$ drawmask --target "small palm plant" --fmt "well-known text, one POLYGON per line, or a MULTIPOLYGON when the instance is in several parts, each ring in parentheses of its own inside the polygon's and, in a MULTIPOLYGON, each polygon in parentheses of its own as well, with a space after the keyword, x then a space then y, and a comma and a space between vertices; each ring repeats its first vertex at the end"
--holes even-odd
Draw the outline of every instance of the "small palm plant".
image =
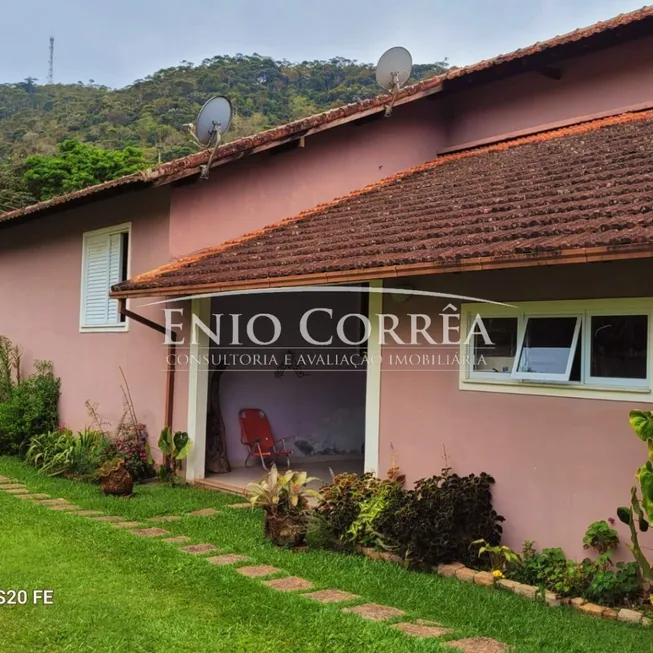
POLYGON ((309 497, 319 500, 321 496, 317 491, 307 487, 308 484, 318 479, 308 476, 306 472, 296 472, 290 469, 281 475, 274 464, 270 471, 259 483, 250 483, 247 487, 252 505, 262 507, 265 513, 265 533, 277 544, 281 546, 298 546, 304 541, 308 524, 309 497))

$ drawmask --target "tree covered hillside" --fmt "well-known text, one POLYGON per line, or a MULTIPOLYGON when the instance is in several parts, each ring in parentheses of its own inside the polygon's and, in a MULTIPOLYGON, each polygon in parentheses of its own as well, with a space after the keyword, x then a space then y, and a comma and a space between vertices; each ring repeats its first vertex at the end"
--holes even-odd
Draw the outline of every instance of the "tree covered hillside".
MULTIPOLYGON (((374 77, 374 66, 341 58, 298 63, 279 61, 255 55, 217 56, 197 65, 183 61, 179 66, 161 70, 122 89, 110 89, 91 80, 87 83, 41 85, 32 77, 18 83, 0 84, 0 212, 43 198, 38 189, 47 188, 48 197, 99 177, 91 171, 74 171, 76 181, 67 180, 62 186, 43 178, 43 171, 65 169, 57 160, 50 166, 40 155, 61 157, 61 142, 71 139, 105 150, 122 150, 129 147, 142 150, 144 166, 193 153, 196 148, 183 126, 193 121, 203 103, 211 96, 222 94, 230 98, 237 113, 225 141, 231 140, 336 106, 375 96, 380 92, 374 77), (39 184, 34 184, 35 175, 29 167, 37 161, 39 184), (33 182, 26 184, 25 175, 33 182)), ((412 82, 438 74, 449 68, 446 61, 414 66, 412 82)), ((74 160, 94 161, 98 157, 85 154, 74 160)), ((64 151, 79 150, 77 143, 63 147, 64 151)), ((119 175, 123 170, 114 166, 112 174, 119 175)), ((133 170, 134 151, 129 150, 133 170)))

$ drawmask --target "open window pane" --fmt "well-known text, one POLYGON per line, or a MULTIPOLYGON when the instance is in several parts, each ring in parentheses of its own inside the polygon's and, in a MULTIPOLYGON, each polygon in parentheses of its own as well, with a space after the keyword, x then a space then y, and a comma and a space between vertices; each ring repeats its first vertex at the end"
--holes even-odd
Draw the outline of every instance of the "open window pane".
POLYGON ((483 318, 482 321, 488 337, 481 333, 475 333, 474 344, 473 371, 479 373, 495 373, 511 375, 517 348, 518 319, 514 317, 502 318, 483 318))
POLYGON ((644 315, 627 315, 623 316, 591 316, 591 349, 590 376, 595 378, 618 379, 647 379, 647 369, 648 317, 644 315))
POLYGON ((562 381, 569 381, 574 357, 576 353, 580 324, 580 320, 577 316, 551 317, 527 317, 523 340, 518 361, 513 375, 517 378, 562 381))

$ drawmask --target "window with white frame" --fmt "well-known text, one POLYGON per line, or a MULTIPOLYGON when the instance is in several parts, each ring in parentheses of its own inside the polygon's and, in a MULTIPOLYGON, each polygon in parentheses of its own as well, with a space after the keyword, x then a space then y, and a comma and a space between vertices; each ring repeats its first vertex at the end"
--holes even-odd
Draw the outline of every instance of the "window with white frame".
POLYGON ((129 274, 130 224, 123 224, 115 227, 84 233, 83 240, 80 327, 82 330, 119 331, 126 330, 125 317, 119 314, 117 301, 109 297, 110 287, 127 279, 129 274))
POLYGON ((473 304, 463 305, 463 322, 467 330, 465 368, 462 372, 462 381, 520 385, 537 384, 575 388, 650 389, 650 358, 653 298, 555 302, 527 302, 512 306, 473 304))

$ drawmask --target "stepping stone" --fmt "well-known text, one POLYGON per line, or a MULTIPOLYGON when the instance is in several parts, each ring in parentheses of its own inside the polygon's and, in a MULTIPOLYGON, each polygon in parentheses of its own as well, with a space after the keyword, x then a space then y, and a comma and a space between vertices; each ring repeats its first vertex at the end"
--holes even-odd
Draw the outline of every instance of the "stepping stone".
POLYGON ((207 558, 207 560, 210 564, 217 565, 227 565, 234 564, 240 562, 245 562, 251 559, 247 556, 236 554, 225 554, 223 555, 215 556, 207 558))
POLYGON ((446 628, 436 623, 422 620, 418 620, 414 623, 401 623, 393 624, 392 627, 400 630, 406 634, 411 636, 423 638, 438 637, 452 633, 452 629, 446 628))
POLYGON ((43 505, 47 506, 54 505, 69 504, 68 500, 62 498, 58 498, 56 499, 50 499, 39 501, 38 502, 39 505, 43 505))
POLYGON ((307 580, 293 576, 283 578, 264 581, 265 584, 274 589, 281 591, 290 591, 307 590, 313 588, 313 584, 307 580))
POLYGON ((123 521, 123 518, 118 516, 102 516, 98 517, 91 517, 90 519, 97 522, 101 522, 106 523, 119 522, 123 521))
POLYGON ((247 566, 241 567, 237 569, 238 573, 250 578, 254 578, 272 575, 276 574, 281 572, 281 570, 273 566, 267 565, 254 565, 252 566, 247 566))
POLYGON ((250 503, 239 503, 235 504, 231 504, 229 507, 236 509, 243 509, 252 508, 252 504, 250 503))
POLYGON ((357 606, 345 608, 342 609, 343 612, 356 614, 365 619, 373 621, 382 621, 406 615, 404 611, 397 608, 372 603, 368 603, 357 606))
POLYGON ((24 484, 14 483, 8 483, 10 484, 5 484, 0 487, 1 490, 10 491, 8 490, 17 489, 23 489, 27 490, 27 488, 24 484))
POLYGON ((219 513, 218 512, 218 511, 212 508, 205 508, 188 513, 188 516, 211 516, 219 513))
POLYGON ((40 500, 49 498, 49 495, 41 493, 38 493, 34 494, 22 494, 18 495, 18 498, 22 499, 26 499, 33 500, 40 499, 40 500))
POLYGON ((190 554, 201 554, 217 550, 217 547, 211 544, 198 544, 196 545, 192 545, 180 548, 180 550, 190 554))
POLYGON ((30 491, 26 488, 13 488, 11 489, 7 489, 5 493, 15 495, 28 494, 29 492, 30 491))
POLYGON ((327 589, 305 594, 302 596, 324 603, 329 603, 349 601, 360 598, 360 596, 355 594, 335 589, 327 589))
POLYGON ((160 523, 169 522, 181 520, 182 518, 181 516, 173 515, 164 515, 166 516, 153 517, 148 519, 147 522, 160 523))
POLYGON ((162 541, 172 544, 183 543, 191 541, 191 537, 180 535, 182 536, 177 536, 168 538, 164 538, 162 541))
POLYGON ((130 531, 134 534, 145 537, 158 537, 164 535, 169 535, 169 531, 159 528, 151 527, 153 528, 138 529, 130 531))
POLYGON ((470 638, 447 642, 445 646, 453 648, 464 653, 504 653, 508 650, 508 646, 495 640, 487 638, 470 638))
POLYGON ((80 516, 90 517, 95 516, 101 515, 104 514, 100 511, 96 510, 81 510, 76 513, 76 514, 80 516))
POLYGON ((110 523, 117 528, 132 529, 142 525, 137 521, 114 521, 110 523))
POLYGON ((78 506, 71 504, 60 504, 56 505, 50 506, 50 509, 54 511, 77 511, 81 508, 78 506))
POLYGON ((8 478, 10 477, 0 476, 0 484, 9 483, 15 482, 14 481, 14 479, 12 479, 8 478))

